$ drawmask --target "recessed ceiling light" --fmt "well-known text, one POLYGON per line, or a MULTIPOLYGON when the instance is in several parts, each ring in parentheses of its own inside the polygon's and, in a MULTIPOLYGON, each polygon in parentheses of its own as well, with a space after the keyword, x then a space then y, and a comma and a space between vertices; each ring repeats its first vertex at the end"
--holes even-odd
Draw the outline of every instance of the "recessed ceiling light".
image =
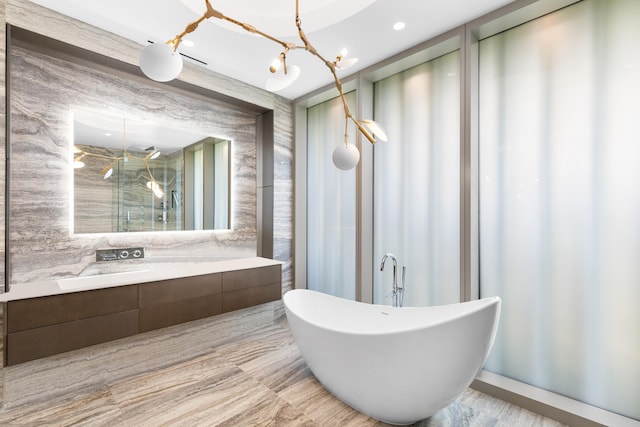
POLYGON ((194 46, 194 42, 192 40, 188 39, 184 39, 183 38, 182 43, 185 47, 192 47, 194 46))
POLYGON ((108 137, 112 136, 112 134, 107 132, 104 134, 104 135, 108 137))
POLYGON ((399 31, 405 28, 405 26, 406 26, 404 22, 398 22, 394 24, 393 27, 394 30, 399 31))

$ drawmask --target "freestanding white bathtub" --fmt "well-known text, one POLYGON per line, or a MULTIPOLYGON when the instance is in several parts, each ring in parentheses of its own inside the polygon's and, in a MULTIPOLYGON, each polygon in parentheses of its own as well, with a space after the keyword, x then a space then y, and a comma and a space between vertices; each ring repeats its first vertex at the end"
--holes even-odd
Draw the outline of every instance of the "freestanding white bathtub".
POLYGON ((458 304, 428 307, 408 307, 400 308, 360 303, 309 290, 298 289, 287 292, 283 298, 288 322, 302 356, 317 379, 333 394, 354 408, 378 420, 393 424, 410 424, 429 417, 452 402, 469 386, 484 363, 493 344, 498 323, 501 303, 500 298, 494 297, 458 304))

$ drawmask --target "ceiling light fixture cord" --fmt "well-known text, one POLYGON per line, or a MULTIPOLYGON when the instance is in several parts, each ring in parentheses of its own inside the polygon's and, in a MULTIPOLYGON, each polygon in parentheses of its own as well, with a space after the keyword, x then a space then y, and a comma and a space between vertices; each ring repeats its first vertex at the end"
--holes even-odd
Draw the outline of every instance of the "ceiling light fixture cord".
MULTIPOLYGON (((286 55, 290 50, 303 49, 320 59, 329 69, 333 77, 335 85, 344 108, 345 120, 345 145, 348 145, 348 121, 351 120, 370 143, 374 144, 376 141, 375 136, 386 142, 386 135, 380 126, 371 120, 359 120, 351 113, 347 102, 345 98, 341 82, 337 75, 336 69, 339 62, 343 59, 343 54, 338 55, 334 61, 330 61, 324 58, 309 41, 302 28, 302 22, 299 15, 299 1, 296 0, 296 12, 295 23, 298 30, 298 34, 304 45, 299 45, 281 40, 257 29, 253 26, 236 20, 223 14, 219 11, 213 8, 209 0, 205 0, 206 12, 198 19, 188 24, 183 32, 167 42, 167 44, 172 46, 175 52, 186 34, 193 32, 201 22, 209 18, 214 18, 226 21, 236 25, 249 32, 257 34, 281 45, 283 49, 278 58, 283 67, 284 74, 287 74, 286 60, 286 55)), ((277 67, 272 65, 269 70, 273 73, 277 72, 277 67)))

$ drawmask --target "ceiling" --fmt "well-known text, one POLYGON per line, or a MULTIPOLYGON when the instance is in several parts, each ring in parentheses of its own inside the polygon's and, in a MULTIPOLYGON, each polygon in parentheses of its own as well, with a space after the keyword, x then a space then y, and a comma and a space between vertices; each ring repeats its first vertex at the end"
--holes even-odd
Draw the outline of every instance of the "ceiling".
MULTIPOLYGON (((333 60, 343 48, 347 48, 351 57, 356 57, 360 60, 351 68, 340 71, 338 75, 342 77, 367 67, 511 2, 510 0, 299 0, 302 25, 311 43, 326 59, 333 60), (397 31, 391 27, 400 20, 406 24, 405 30, 397 31), (309 18, 309 31, 305 26, 305 13, 309 18)), ((186 25, 200 17, 186 5, 197 8, 198 0, 29 0, 41 5, 144 45, 150 41, 163 43, 183 31, 186 25)), ((209 69, 262 88, 270 75, 268 67, 282 49, 280 45, 261 37, 219 25, 217 19, 202 22, 197 30, 187 36, 195 43, 193 47, 181 46, 181 52, 206 63, 209 69)), ((295 0, 210 0, 213 8, 236 20, 245 22, 269 34, 297 44, 302 44, 296 36, 282 35, 296 31, 293 17, 289 27, 275 35, 265 30, 276 24, 275 30, 284 25, 278 23, 283 14, 274 12, 287 9, 292 17, 295 13, 295 0)), ((294 50, 287 55, 287 65, 300 65, 302 72, 300 78, 292 85, 278 92, 282 96, 294 99, 331 83, 333 79, 327 67, 317 58, 302 50, 294 50)), ((205 9, 205 1, 201 0, 203 13, 205 9)))

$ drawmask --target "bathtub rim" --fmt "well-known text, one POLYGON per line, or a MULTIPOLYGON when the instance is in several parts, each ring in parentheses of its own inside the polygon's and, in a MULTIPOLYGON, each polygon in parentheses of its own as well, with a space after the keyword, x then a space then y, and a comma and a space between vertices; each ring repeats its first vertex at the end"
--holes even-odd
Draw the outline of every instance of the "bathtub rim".
MULTIPOLYGON (((429 306, 413 307, 395 307, 378 304, 371 304, 347 299, 309 289, 293 289, 285 293, 282 298, 284 307, 287 314, 291 313, 303 321, 312 325, 320 329, 335 333, 354 336, 383 336, 401 333, 409 333, 443 325, 472 315, 497 304, 496 319, 500 319, 501 303, 501 298, 498 296, 490 296, 475 300, 456 303, 429 306), (350 330, 346 328, 338 328, 322 324, 305 317, 289 307, 287 300, 293 298, 293 295, 286 297, 292 292, 300 294, 305 293, 319 294, 321 298, 341 300, 343 304, 355 304, 361 307, 366 306, 365 310, 372 311, 378 309, 391 312, 411 310, 412 311, 429 311, 434 308, 444 308, 465 305, 476 306, 465 310, 459 310, 452 314, 448 314, 441 319, 435 320, 426 324, 420 324, 416 326, 404 327, 391 330, 382 331, 374 330, 367 331, 357 330, 350 330)), ((495 331, 498 325, 496 321, 493 334, 492 341, 495 339, 495 331)))

